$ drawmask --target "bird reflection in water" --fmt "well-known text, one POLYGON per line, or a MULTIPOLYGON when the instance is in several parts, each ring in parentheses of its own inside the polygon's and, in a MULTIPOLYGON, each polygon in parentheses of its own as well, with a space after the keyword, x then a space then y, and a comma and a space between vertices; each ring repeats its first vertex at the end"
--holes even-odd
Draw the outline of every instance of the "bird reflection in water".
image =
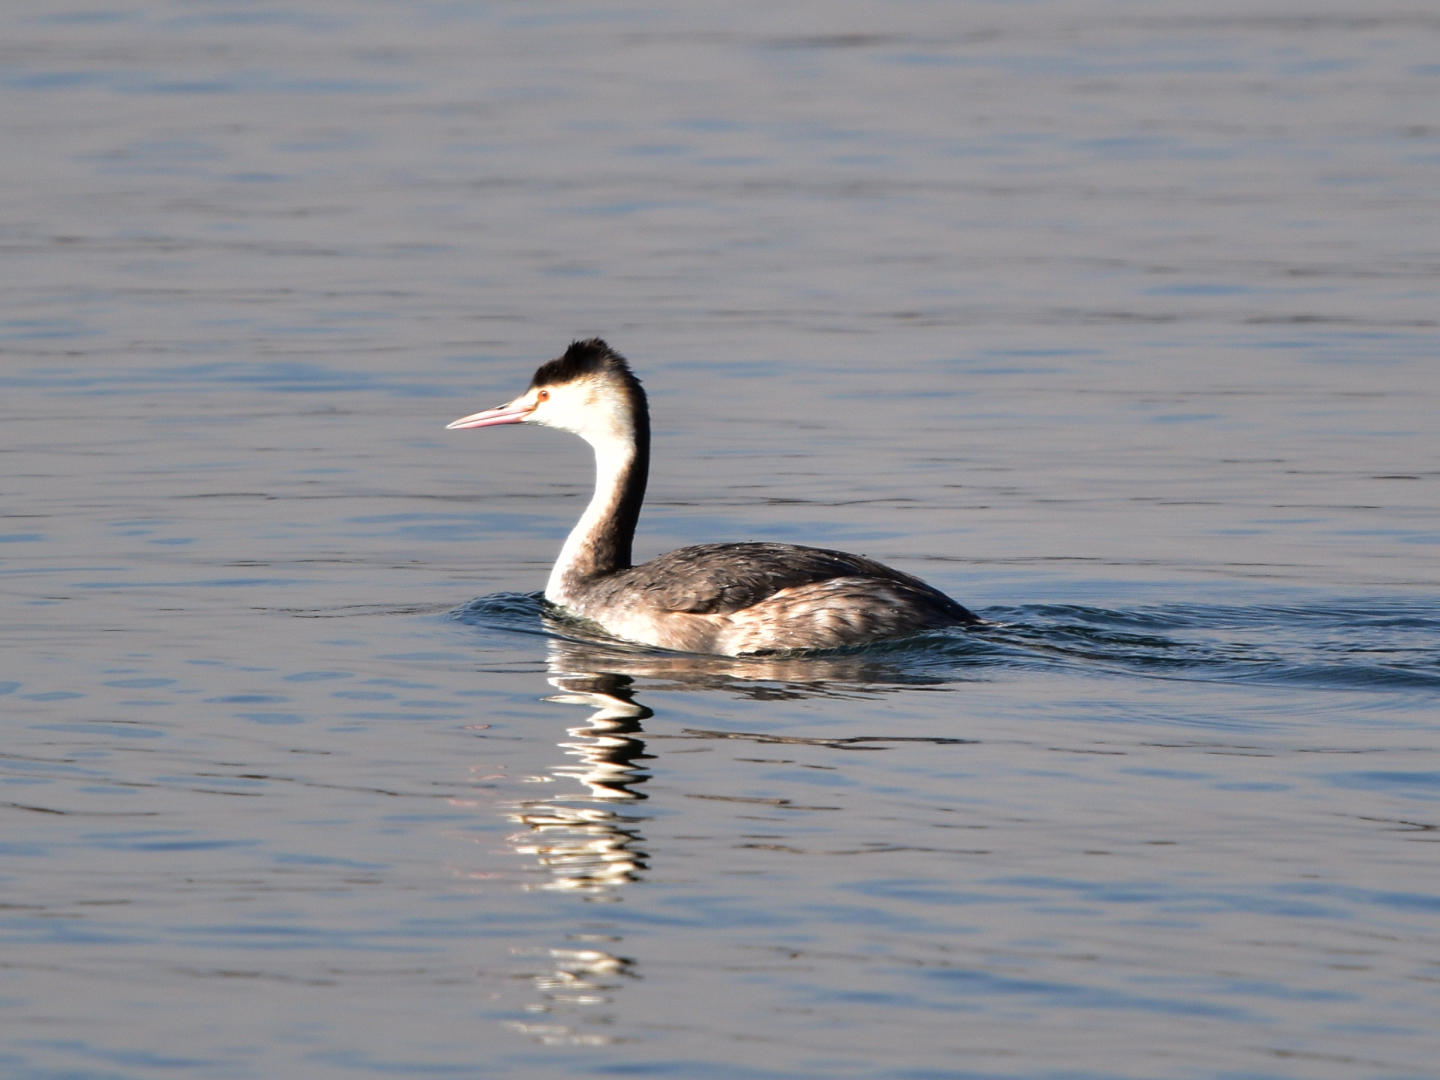
POLYGON ((986 645, 970 630, 959 636, 939 633, 854 651, 823 654, 763 654, 735 657, 659 652, 592 633, 586 624, 546 610, 540 620, 550 634, 548 664, 551 672, 599 671, 646 680, 647 690, 717 691, 756 701, 825 697, 874 697, 904 689, 950 686, 977 678, 976 659, 986 645))
MULTIPOLYGON (((621 809, 647 798, 638 788, 650 775, 638 762, 650 758, 640 737, 641 721, 654 714, 633 700, 628 675, 559 671, 548 681, 562 692, 546 700, 594 708, 585 725, 568 729, 568 740, 559 744, 570 760, 549 769, 554 778, 574 781, 584 789, 514 804, 508 817, 525 828, 509 838, 514 851, 534 859, 548 879, 529 888, 577 894, 589 903, 617 902, 620 888, 639 880, 647 865, 640 828, 644 818, 621 809)), ((548 970, 530 975, 541 999, 527 1007, 529 1012, 550 1014, 546 1022, 519 1022, 510 1026, 548 1045, 598 1045, 617 1041, 615 1037, 593 1029, 611 1022, 613 1017, 589 1009, 610 1004, 623 978, 636 978, 633 961, 611 951, 621 938, 605 933, 569 934, 570 947, 539 950, 529 955, 545 956, 548 970), (560 1021, 557 1011, 584 1022, 592 1031, 580 1031, 560 1021)))
POLYGON ((645 866, 636 825, 643 819, 623 814, 615 807, 647 798, 634 788, 649 779, 649 773, 635 762, 649 758, 643 741, 636 737, 643 721, 654 713, 632 700, 629 676, 605 673, 556 674, 549 681, 564 692, 546 700, 595 708, 585 727, 569 728, 570 740, 559 744, 569 757, 579 759, 551 768, 554 777, 576 781, 589 791, 585 795, 568 792, 518 805, 512 819, 532 830, 517 837, 516 851, 536 857, 552 878, 538 888, 581 892, 591 901, 615 900, 614 889, 636 879, 645 866))
MULTIPOLYGON (((825 696, 872 697, 904 687, 943 685, 950 678, 881 654, 816 657, 724 658, 653 653, 610 640, 591 642, 568 637, 577 628, 563 620, 553 620, 548 661, 551 685, 561 691, 546 700, 594 709, 584 726, 568 728, 568 740, 559 744, 568 760, 549 769, 550 776, 580 785, 553 796, 511 804, 507 816, 525 828, 509 838, 514 850, 534 860, 545 879, 526 888, 573 894, 592 904, 619 902, 623 888, 642 879, 647 868, 638 804, 647 797, 638 788, 650 779, 641 722, 654 714, 633 700, 633 678, 641 678, 655 691, 721 691, 760 701, 825 696)), ((567 937, 567 947, 535 950, 526 955, 545 958, 546 971, 529 973, 541 999, 526 1008, 546 1018, 511 1026, 545 1044, 596 1045, 618 1041, 603 1028, 616 1020, 607 1009, 625 978, 638 978, 635 961, 614 952, 621 940, 607 924, 588 923, 567 937), (564 1020, 583 1023, 583 1031, 564 1020)), ((956 743, 968 740, 869 736, 835 739, 810 739, 688 730, 668 738, 738 738, 867 749, 880 742, 913 741, 956 743)))

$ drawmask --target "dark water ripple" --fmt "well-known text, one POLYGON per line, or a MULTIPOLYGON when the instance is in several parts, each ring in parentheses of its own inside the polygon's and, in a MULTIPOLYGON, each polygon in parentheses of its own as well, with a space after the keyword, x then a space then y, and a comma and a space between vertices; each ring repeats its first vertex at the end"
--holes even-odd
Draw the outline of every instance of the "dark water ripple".
MULTIPOLYGON (((848 676, 847 681, 910 684, 997 677, 1006 670, 1057 669, 1074 673, 1219 682, 1283 684, 1305 689, 1440 691, 1440 606, 1430 600, 1352 598, 1340 603, 1229 605, 1180 604, 1114 609, 1069 604, 990 607, 981 612, 990 624, 977 630, 931 633, 918 638, 820 654, 790 654, 802 679, 806 658, 817 662, 815 679, 848 676), (842 658, 852 663, 842 673, 833 666, 842 658)), ((611 651, 617 661, 639 655, 673 655, 591 635, 585 627, 557 616, 540 594, 499 593, 477 599, 454 612, 454 619, 476 626, 574 641, 611 651)))

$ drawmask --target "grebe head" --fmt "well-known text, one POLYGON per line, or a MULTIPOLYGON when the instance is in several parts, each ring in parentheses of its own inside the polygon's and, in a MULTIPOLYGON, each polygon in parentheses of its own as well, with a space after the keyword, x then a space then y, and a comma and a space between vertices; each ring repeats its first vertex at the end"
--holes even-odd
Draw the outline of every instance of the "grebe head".
POLYGON ((467 429, 518 423, 534 423, 575 433, 594 445, 616 441, 634 442, 637 427, 647 422, 645 393, 623 357, 613 351, 602 339, 574 342, 563 355, 539 367, 525 393, 504 405, 465 417, 448 424, 447 429, 467 429))

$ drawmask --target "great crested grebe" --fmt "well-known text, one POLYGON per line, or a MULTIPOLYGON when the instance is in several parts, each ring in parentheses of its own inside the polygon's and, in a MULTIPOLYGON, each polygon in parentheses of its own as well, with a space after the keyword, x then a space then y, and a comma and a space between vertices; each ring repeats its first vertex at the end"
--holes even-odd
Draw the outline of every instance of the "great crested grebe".
POLYGON ((595 448, 597 475, 593 499, 567 539, 549 577, 544 596, 550 603, 595 623, 617 638, 682 652, 729 655, 836 648, 982 621, 969 610, 919 579, 860 556, 837 551, 774 543, 719 543, 684 547, 637 566, 631 564, 632 543, 648 479, 650 431, 646 394, 625 360, 599 338, 573 343, 562 356, 539 367, 525 393, 505 405, 455 420, 449 430, 532 422, 577 434, 595 448))

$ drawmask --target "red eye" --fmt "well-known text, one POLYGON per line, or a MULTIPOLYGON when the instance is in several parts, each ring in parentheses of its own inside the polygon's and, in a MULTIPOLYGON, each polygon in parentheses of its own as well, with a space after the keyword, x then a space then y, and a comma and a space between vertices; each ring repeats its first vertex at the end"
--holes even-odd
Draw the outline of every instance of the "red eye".
POLYGON ((550 396, 549 391, 543 389, 537 392, 537 402, 543 402, 548 400, 550 396))

